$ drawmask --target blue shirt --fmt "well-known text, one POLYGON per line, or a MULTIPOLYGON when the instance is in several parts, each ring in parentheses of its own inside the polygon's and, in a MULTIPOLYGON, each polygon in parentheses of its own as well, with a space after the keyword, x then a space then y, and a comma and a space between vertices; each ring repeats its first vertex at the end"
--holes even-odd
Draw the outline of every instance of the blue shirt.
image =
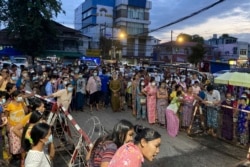
POLYGON ((102 86, 101 87, 101 91, 106 92, 108 92, 108 86, 109 80, 109 76, 108 76, 104 74, 105 75, 100 75, 99 78, 100 76, 102 86))
POLYGON ((51 95, 53 92, 53 86, 51 82, 50 81, 48 82, 47 83, 45 87, 46 95, 51 95))

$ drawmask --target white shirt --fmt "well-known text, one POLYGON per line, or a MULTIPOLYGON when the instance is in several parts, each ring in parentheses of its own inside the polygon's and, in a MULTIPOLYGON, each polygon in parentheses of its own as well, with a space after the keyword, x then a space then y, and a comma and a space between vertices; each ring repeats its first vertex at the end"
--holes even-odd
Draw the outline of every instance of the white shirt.
POLYGON ((212 94, 206 93, 206 100, 210 102, 220 101, 221 100, 220 93, 218 90, 213 90, 212 94))
POLYGON ((49 159, 48 155, 47 155, 42 151, 30 150, 27 154, 25 161, 25 167, 51 167, 50 163, 51 163, 49 159))

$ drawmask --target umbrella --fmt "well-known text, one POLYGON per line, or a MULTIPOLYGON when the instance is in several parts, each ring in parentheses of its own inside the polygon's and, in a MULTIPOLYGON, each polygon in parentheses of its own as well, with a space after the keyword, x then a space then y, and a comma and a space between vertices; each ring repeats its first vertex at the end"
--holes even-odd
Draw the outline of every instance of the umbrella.
POLYGON ((227 84, 235 86, 250 87, 250 74, 246 73, 236 72, 229 72, 225 73, 219 76, 214 79, 214 82, 218 84, 227 84))

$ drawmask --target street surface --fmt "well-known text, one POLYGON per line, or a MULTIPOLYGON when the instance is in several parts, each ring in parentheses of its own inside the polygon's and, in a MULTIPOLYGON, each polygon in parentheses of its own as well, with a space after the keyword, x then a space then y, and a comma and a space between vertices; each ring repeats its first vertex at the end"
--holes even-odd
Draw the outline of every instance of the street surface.
POLYGON ((150 127, 160 132, 162 136, 162 142, 159 155, 157 157, 154 162, 147 162, 143 164, 143 167, 229 167, 234 166, 240 162, 246 159, 247 150, 235 146, 227 143, 218 139, 215 139, 209 136, 203 135, 202 137, 201 135, 192 137, 187 136, 185 132, 180 132, 178 136, 175 138, 168 136, 165 129, 157 125, 150 125, 145 121, 140 120, 138 121, 133 117, 130 110, 115 113, 111 111, 111 108, 102 109, 101 111, 93 111, 92 113, 88 111, 88 107, 87 106, 84 112, 72 112, 72 114, 78 123, 84 130, 88 131, 87 129, 93 126, 89 121, 87 126, 85 122, 94 116, 98 117, 100 121, 107 131, 111 131, 113 127, 118 121, 122 119, 126 119, 130 121, 134 124, 140 124, 146 127, 150 127))

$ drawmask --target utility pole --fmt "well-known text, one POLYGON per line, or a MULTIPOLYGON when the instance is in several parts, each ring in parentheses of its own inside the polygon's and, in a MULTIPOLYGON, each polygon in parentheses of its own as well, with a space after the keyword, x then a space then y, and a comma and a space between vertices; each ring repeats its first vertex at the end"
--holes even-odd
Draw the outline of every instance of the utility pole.
POLYGON ((171 50, 170 55, 171 53, 170 62, 172 65, 173 63, 173 30, 171 30, 171 50))

